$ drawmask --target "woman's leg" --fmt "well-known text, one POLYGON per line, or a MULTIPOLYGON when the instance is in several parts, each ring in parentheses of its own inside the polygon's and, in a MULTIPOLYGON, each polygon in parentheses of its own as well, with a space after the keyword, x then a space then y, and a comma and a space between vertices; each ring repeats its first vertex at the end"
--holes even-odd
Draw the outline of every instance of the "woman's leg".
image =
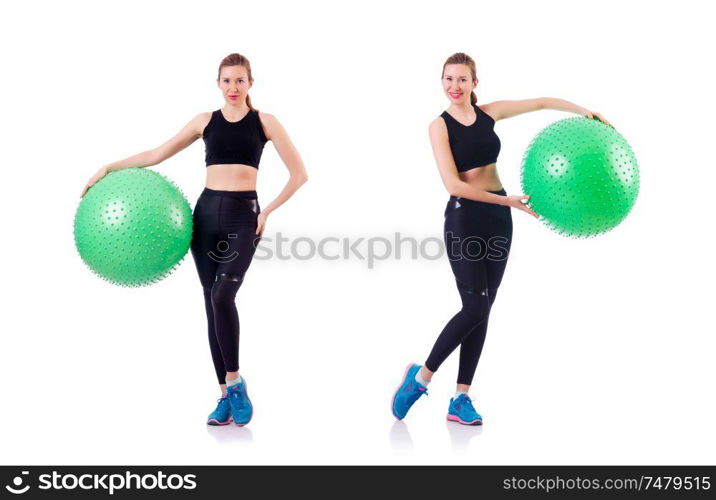
POLYGON ((462 303, 462 307, 445 326, 436 341, 425 363, 426 371, 420 374, 425 375, 427 371, 435 372, 448 356, 475 330, 486 320, 489 313, 489 305, 487 271, 483 258, 486 251, 486 243, 480 236, 479 227, 474 227, 480 219, 480 213, 466 204, 457 202, 452 197, 446 212, 444 229, 445 245, 462 303))
POLYGON ((235 300, 238 291, 251 262, 260 238, 255 233, 257 225, 256 219, 259 212, 259 208, 255 198, 237 198, 228 196, 223 198, 220 219, 222 236, 218 245, 222 255, 216 255, 220 262, 216 270, 211 290, 211 296, 216 336, 225 369, 226 381, 238 379, 240 325, 235 300))
POLYGON ((487 315, 484 321, 479 324, 461 343, 460 350, 459 366, 456 391, 468 393, 481 354, 485 339, 489 318, 489 312, 494 302, 497 289, 488 289, 488 298, 489 302, 487 315))
POLYGON ((425 363, 425 367, 431 372, 435 372, 445 360, 472 332, 476 330, 487 320, 489 313, 489 300, 487 288, 469 287, 458 281, 458 289, 462 302, 462 307, 445 326, 436 341, 425 363))
POLYGON ((212 289, 219 262, 212 258, 212 254, 217 251, 218 233, 219 201, 218 197, 202 193, 196 205, 193 215, 193 236, 191 244, 191 252, 195 263, 202 287, 207 320, 209 345, 215 371, 222 394, 226 394, 225 379, 226 372, 220 347, 216 335, 214 313, 211 296, 212 289))
POLYGON ((461 344, 459 369, 457 380, 457 392, 468 392, 474 376, 484 343, 489 320, 489 313, 495 300, 498 288, 501 283, 506 267, 512 240, 512 221, 509 207, 494 205, 489 207, 489 216, 483 217, 483 223, 486 229, 489 250, 485 256, 484 262, 487 279, 488 310, 484 321, 467 336, 461 344))

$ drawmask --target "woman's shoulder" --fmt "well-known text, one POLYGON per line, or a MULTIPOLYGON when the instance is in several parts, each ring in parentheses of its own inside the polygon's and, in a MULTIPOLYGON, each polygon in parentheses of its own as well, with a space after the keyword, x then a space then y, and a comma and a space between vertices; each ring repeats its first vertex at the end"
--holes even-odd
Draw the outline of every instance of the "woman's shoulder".
POLYGON ((276 117, 272 114, 261 111, 256 111, 263 133, 264 137, 266 141, 270 140, 274 133, 278 124, 276 117))
POLYGON ((429 130, 432 131, 446 130, 447 128, 446 117, 444 116, 448 113, 444 110, 442 113, 431 121, 429 125, 429 130))
POLYGON ((273 114, 267 113, 263 111, 256 111, 256 113, 261 121, 265 124, 271 122, 277 122, 276 118, 273 114))
POLYGON ((204 122, 208 123, 211 119, 213 116, 218 110, 216 111, 212 111, 200 112, 195 118, 197 121, 204 122))
POLYGON ((201 112, 194 117, 193 121, 195 124, 197 129, 203 138, 205 130, 211 121, 216 111, 209 111, 207 112, 201 112))
POLYGON ((479 106, 477 104, 473 104, 477 111, 481 112, 487 116, 494 121, 496 121, 495 117, 497 112, 497 105, 493 102, 494 103, 483 104, 479 106))

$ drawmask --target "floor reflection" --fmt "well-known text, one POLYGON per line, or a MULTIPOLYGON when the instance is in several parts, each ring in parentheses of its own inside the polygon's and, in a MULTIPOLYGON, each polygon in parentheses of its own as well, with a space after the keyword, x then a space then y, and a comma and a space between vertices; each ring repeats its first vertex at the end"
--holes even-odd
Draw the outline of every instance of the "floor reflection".
POLYGON ((233 443, 239 442, 240 443, 249 445, 253 443, 253 435, 251 429, 245 426, 243 428, 233 424, 227 424, 229 425, 217 426, 206 425, 208 434, 214 438, 218 442, 222 444, 233 443))
POLYGON ((461 424, 456 422, 446 420, 445 423, 450 438, 452 449, 456 451, 466 451, 469 447, 470 441, 472 438, 481 434, 483 426, 481 425, 474 426, 461 424))
POLYGON ((394 450, 412 450, 414 447, 413 442, 405 422, 401 420, 395 422, 391 428, 389 435, 391 446, 394 450))

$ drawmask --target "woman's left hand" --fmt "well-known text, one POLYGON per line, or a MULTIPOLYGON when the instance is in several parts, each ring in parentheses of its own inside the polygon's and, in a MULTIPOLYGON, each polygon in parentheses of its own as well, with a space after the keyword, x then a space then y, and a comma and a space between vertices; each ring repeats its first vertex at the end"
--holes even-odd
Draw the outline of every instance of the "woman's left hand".
POLYGON ((269 215, 265 212, 260 212, 257 217, 257 224, 256 235, 262 235, 265 227, 266 220, 268 216, 269 215))
POLYGON ((614 128, 612 124, 605 119, 600 113, 593 111, 588 110, 584 107, 581 113, 582 115, 588 118, 597 119, 606 124, 613 127, 614 128))

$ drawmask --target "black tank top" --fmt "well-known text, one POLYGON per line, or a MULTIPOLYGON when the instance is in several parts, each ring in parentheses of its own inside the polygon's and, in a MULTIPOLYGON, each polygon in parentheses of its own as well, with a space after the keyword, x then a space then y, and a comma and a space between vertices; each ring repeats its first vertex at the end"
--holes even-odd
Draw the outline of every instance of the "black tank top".
POLYGON ((250 110, 246 116, 237 122, 230 122, 225 119, 220 109, 213 112, 210 120, 203 132, 202 136, 205 143, 206 154, 205 159, 207 167, 216 164, 243 164, 258 168, 264 145, 268 141, 263 130, 259 117, 258 111, 250 110))
POLYGON ((494 130, 494 119, 473 104, 476 114, 476 119, 474 123, 468 126, 461 124, 445 110, 441 115, 447 126, 450 146, 458 172, 462 172, 495 163, 499 154, 501 145, 500 140, 494 130))

